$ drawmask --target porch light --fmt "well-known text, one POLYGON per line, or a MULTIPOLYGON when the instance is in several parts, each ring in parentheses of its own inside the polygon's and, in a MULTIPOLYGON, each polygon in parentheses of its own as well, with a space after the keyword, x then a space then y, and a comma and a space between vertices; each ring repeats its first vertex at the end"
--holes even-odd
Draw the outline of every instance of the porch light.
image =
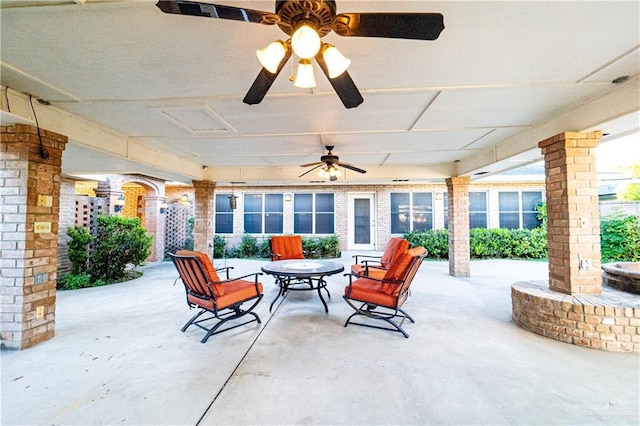
POLYGON ((309 59, 315 56, 321 47, 320 37, 314 28, 307 24, 302 24, 293 34, 291 40, 292 48, 295 54, 301 58, 305 59, 309 59))
POLYGON ((296 77, 294 81, 294 86, 301 88, 312 88, 316 87, 316 83, 313 70, 313 67, 310 59, 301 59, 299 63, 298 69, 296 77))
POLYGON ((323 53, 323 58, 327 66, 328 72, 331 79, 338 77, 346 71, 350 65, 351 61, 347 58, 334 46, 330 44, 323 44, 322 55, 323 53))
POLYGON ((114 212, 117 213, 121 213, 125 204, 125 199, 123 194, 122 194, 115 200, 114 205, 114 212))
POLYGON ((166 213, 167 209, 168 209, 168 205, 167 200, 165 197, 163 201, 160 205, 160 209, 159 210, 160 214, 162 214, 166 213))
POLYGON ((228 198, 229 198, 229 204, 231 209, 234 210, 237 208, 237 198, 239 198, 232 193, 228 198))
POLYGON ((263 67, 273 74, 276 74, 279 66, 286 53, 285 44, 280 40, 276 40, 278 41, 273 42, 266 47, 257 51, 256 54, 259 60, 263 67))

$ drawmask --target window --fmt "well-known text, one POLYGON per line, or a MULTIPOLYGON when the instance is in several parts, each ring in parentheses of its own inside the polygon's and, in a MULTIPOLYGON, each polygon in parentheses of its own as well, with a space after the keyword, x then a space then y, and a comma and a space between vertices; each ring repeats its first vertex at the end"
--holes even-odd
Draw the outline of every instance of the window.
POLYGON ((229 234, 233 233, 233 211, 230 206, 230 202, 229 198, 232 194, 215 194, 215 233, 222 234, 228 233, 229 234))
POLYGON ((487 196, 486 192, 469 192, 469 228, 487 228, 487 196))
POLYGON ((283 194, 244 194, 244 232, 255 234, 281 234, 283 231, 283 194))
POLYGON ((501 228, 518 229, 524 228, 528 229, 532 229, 540 226, 541 222, 537 217, 538 213, 536 207, 542 203, 542 193, 539 191, 525 191, 521 192, 499 192, 499 216, 501 228))
POLYGON ((319 193, 317 194, 295 194, 294 199, 294 233, 299 234, 334 234, 334 229, 335 218, 334 209, 334 194, 328 193, 319 193))
MULTIPOLYGON (((469 191, 469 228, 487 228, 487 196, 486 192, 473 192, 469 191)), ((443 193, 444 213, 444 228, 448 228, 448 193, 443 193)))
POLYGON ((391 215, 391 234, 398 234, 411 231, 422 231, 432 229, 433 225, 433 200, 432 193, 390 193, 391 215))

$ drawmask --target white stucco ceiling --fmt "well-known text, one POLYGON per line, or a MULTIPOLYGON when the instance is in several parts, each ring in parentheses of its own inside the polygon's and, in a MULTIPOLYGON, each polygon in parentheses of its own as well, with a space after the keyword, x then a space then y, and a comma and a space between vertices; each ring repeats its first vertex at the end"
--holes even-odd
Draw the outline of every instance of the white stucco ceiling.
MULTIPOLYGON (((39 125, 71 137, 63 162, 64 173, 142 173, 171 180, 211 179, 218 182, 239 181, 268 184, 301 184, 318 178, 313 173, 297 179, 305 170, 298 165, 317 161, 329 144, 341 160, 368 170, 366 176, 350 172, 340 182, 385 182, 401 178, 416 181, 441 180, 451 175, 501 171, 540 158, 536 143, 559 132, 601 129, 612 136, 638 130, 638 77, 640 66, 640 3, 636 1, 567 2, 337 1, 338 12, 438 12, 444 15, 445 29, 437 41, 423 41, 327 36, 352 62, 349 73, 365 99, 358 108, 346 110, 320 70, 316 67, 317 89, 296 89, 288 79, 292 69, 287 65, 261 104, 249 106, 241 101, 260 69, 254 51, 285 35, 276 27, 232 21, 163 14, 152 1, 99 1, 33 2, 1 0, 1 70, 3 122, 34 119, 27 95, 49 101, 49 107, 33 101, 39 125), (627 117, 625 126, 608 125, 622 117, 627 117), (611 84, 619 76, 630 76, 623 84, 611 84)), ((274 11, 274 1, 218 0, 222 4, 274 11)))

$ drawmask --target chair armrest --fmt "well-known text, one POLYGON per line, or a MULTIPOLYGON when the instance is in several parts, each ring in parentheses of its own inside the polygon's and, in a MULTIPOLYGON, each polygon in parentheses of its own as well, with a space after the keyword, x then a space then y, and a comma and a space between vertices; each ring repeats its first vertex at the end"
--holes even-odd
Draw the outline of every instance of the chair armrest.
POLYGON ((216 272, 222 272, 224 271, 226 275, 226 279, 230 279, 229 272, 232 268, 233 269, 235 268, 232 266, 228 266, 230 267, 216 268, 216 272))
POLYGON ((272 261, 279 261, 282 256, 281 254, 277 253, 270 253, 271 262, 272 261))
POLYGON ((356 274, 350 273, 346 273, 342 275, 345 276, 349 276, 349 286, 353 285, 352 284, 353 276, 357 279, 361 278, 370 280, 386 284, 396 284, 398 285, 403 283, 405 281, 401 280, 379 279, 364 276, 364 277, 356 274))
POLYGON ((377 259, 381 259, 382 257, 383 256, 365 255, 352 255, 352 258, 355 258, 355 263, 359 263, 358 260, 358 258, 362 258, 377 259))
POLYGON ((258 277, 259 276, 264 274, 261 272, 256 272, 258 273, 253 273, 242 276, 232 278, 219 281, 211 281, 208 283, 213 284, 224 284, 243 279, 250 277, 254 277, 254 278, 257 283, 258 277))

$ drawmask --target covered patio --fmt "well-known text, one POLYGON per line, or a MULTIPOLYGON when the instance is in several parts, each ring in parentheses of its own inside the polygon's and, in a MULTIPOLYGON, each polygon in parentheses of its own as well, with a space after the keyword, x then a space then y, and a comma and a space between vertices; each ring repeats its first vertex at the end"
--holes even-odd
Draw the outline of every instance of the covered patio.
MULTIPOLYGON (((178 274, 170 261, 149 265, 140 279, 102 287, 57 293, 56 337, 24 351, 2 351, 2 424, 130 424, 134 425, 259 424, 639 424, 639 367, 637 354, 612 353, 570 345, 523 330, 512 321, 511 284, 524 280, 545 280, 548 276, 548 263, 504 260, 473 261, 473 277, 450 276, 448 262, 425 261, 412 285, 412 295, 404 306, 417 322, 405 327, 412 337, 405 339, 399 334, 355 326, 342 327, 351 310, 341 298, 347 278, 339 274, 328 278, 331 294, 326 315, 316 293, 296 293, 279 302, 270 315, 267 307, 278 291, 271 276, 262 276, 266 296, 256 309, 263 322, 220 334, 201 345, 202 330, 192 329, 182 334, 179 329, 192 313, 187 309, 181 284, 172 285, 178 274)), ((259 271, 264 260, 216 260, 216 266, 234 266, 235 275, 259 271)), ((344 252, 340 261, 350 266, 353 253, 344 252)))

